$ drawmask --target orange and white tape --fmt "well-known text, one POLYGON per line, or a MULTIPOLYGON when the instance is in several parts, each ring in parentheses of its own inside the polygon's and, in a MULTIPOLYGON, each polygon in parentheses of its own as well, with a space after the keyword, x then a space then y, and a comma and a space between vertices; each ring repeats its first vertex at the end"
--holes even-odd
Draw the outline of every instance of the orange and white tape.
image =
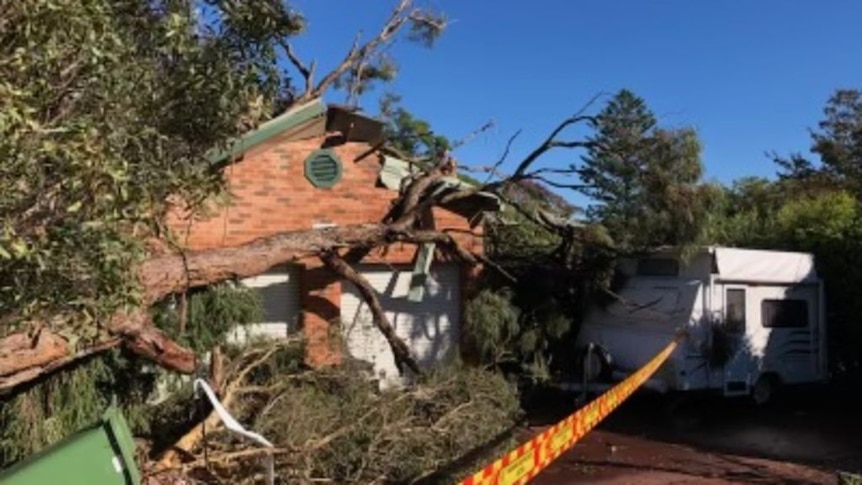
POLYGON ((463 480, 459 485, 521 485, 526 483, 576 443, 604 419, 655 373, 676 348, 681 336, 678 336, 658 354, 640 369, 593 401, 532 439, 516 448, 475 474, 463 480))

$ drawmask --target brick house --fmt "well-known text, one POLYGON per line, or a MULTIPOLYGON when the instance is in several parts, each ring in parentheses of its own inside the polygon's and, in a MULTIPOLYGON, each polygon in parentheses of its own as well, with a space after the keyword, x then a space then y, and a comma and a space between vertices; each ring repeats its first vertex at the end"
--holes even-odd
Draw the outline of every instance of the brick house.
MULTIPOLYGON (((354 112, 316 100, 293 108, 250 133, 217 157, 234 158, 224 171, 231 197, 229 204, 215 207, 204 216, 190 221, 179 208, 168 215, 168 223, 190 249, 233 246, 282 231, 304 230, 335 225, 379 222, 388 211, 403 177, 410 172, 410 164, 381 153, 382 123, 354 112)), ((299 264, 276 267, 262 275, 242 281, 245 285, 259 289, 263 298, 265 319, 245 331, 280 336, 302 330, 307 340, 307 361, 312 365, 339 364, 344 352, 371 363, 383 383, 397 382, 393 357, 384 338, 372 325, 369 311, 352 284, 341 281, 313 257, 299 264)), ((403 338, 423 366, 439 362, 458 349, 463 302, 469 295, 477 269, 468 269, 427 245, 396 244, 370 253, 353 266, 370 281, 381 296, 382 303, 398 335, 403 338)), ((433 228, 450 231, 460 244, 474 253, 482 251, 481 220, 484 211, 499 209, 496 199, 486 194, 479 194, 452 207, 433 208, 433 228)), ((464 183, 452 178, 441 190, 464 183)))

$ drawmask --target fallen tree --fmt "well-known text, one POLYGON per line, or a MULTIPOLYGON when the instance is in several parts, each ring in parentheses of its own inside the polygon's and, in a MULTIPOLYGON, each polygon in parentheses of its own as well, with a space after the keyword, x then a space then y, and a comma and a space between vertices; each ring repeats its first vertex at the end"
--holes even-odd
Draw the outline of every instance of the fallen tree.
MULTIPOLYGON (((435 195, 436 183, 444 174, 451 173, 453 161, 447 157, 410 182, 393 205, 397 209, 386 217, 390 222, 280 233, 237 246, 155 256, 143 262, 135 272, 142 295, 140 307, 115 313, 104 327, 104 338, 75 350, 67 338, 52 331, 44 325, 29 323, 25 328, 39 328, 37 332, 12 333, 0 340, 0 394, 13 388, 93 353, 120 345, 171 370, 188 374, 195 370, 195 355, 181 347, 152 325, 147 312, 147 307, 169 295, 227 280, 257 275, 278 264, 317 257, 340 276, 367 290, 361 293, 372 309, 381 309, 378 297, 361 275, 351 269, 339 254, 348 250, 368 250, 398 242, 418 244, 432 242, 458 260, 471 265, 479 264, 483 259, 462 248, 451 235, 440 231, 419 228, 419 214, 435 206, 471 195, 481 190, 498 192, 512 184, 538 176, 544 172, 541 168, 530 171, 532 165, 543 153, 554 148, 584 146, 579 142, 562 142, 556 138, 563 129, 588 117, 576 116, 561 123, 544 142, 525 159, 511 176, 475 188, 435 195)), ((398 361, 418 373, 419 368, 405 344, 396 336, 382 311, 374 311, 374 322, 388 340, 398 361)), ((543 222, 544 226, 563 232, 566 227, 543 222)), ((53 321, 62 321, 65 316, 53 316, 53 321)))
MULTIPOLYGON (((585 145, 581 142, 562 142, 556 138, 565 127, 590 118, 583 116, 576 116, 562 122, 541 145, 530 153, 512 175, 475 188, 436 195, 437 182, 446 174, 452 173, 453 160, 446 156, 408 184, 393 205, 393 213, 386 216, 386 222, 280 233, 237 246, 155 256, 141 263, 135 272, 142 296, 139 308, 117 312, 104 324, 103 338, 75 350, 68 338, 50 330, 50 326, 28 323, 24 328, 38 328, 35 333, 28 331, 8 335, 0 340, 0 394, 96 352, 120 345, 168 369, 183 373, 194 373, 196 360, 193 352, 178 345, 151 323, 147 310, 149 306, 169 295, 228 280, 257 275, 278 264, 317 257, 337 274, 366 290, 361 293, 373 311, 374 323, 386 337, 398 362, 419 373, 419 368, 406 346, 394 333, 383 312, 376 293, 362 276, 350 268, 339 253, 359 249, 364 251, 398 242, 418 244, 433 242, 456 259, 470 265, 479 265, 483 258, 462 248, 452 236, 444 232, 420 228, 420 214, 432 208, 473 194, 481 190, 499 193, 509 185, 540 176, 545 170, 530 167, 544 152, 559 147, 571 148, 585 145)), ((571 232, 565 226, 542 223, 551 230, 571 232)), ((59 315, 51 318, 56 322, 70 317, 59 315)))
MULTIPOLYGON (((159 225, 169 197, 203 201, 220 189, 220 174, 211 181, 212 166, 201 167, 199 153, 243 131, 236 121, 254 114, 248 111, 256 98, 243 90, 233 111, 205 114, 231 126, 202 141, 199 126, 186 119, 182 108, 167 112, 145 103, 148 98, 129 94, 147 88, 157 100, 177 106, 176 92, 164 89, 167 80, 154 76, 121 87, 120 99, 90 130, 69 135, 77 118, 88 119, 89 113, 75 103, 50 116, 59 107, 38 105, 47 122, 34 119, 23 125, 40 127, 35 140, 45 143, 41 151, 32 149, 32 128, 10 129, 3 143, 22 160, 68 158, 69 173, 31 173, 23 170, 36 164, 3 167, 10 176, 7 193, 25 194, 2 205, 8 229, 0 247, 4 267, 1 297, 10 304, 0 335, 0 394, 8 393, 95 354, 119 346, 175 372, 193 373, 198 363, 195 355, 153 324, 149 307, 166 297, 227 280, 256 275, 280 263, 315 258, 360 288, 374 315, 374 323, 386 337, 400 366, 419 370, 406 345, 396 337, 380 306, 378 297, 364 278, 349 267, 359 254, 395 243, 434 243, 453 258, 473 266, 485 260, 461 247, 450 234, 421 227, 422 215, 435 208, 483 190, 503 195, 507 187, 531 179, 561 184, 561 177, 576 174, 575 168, 535 168, 536 163, 548 150, 589 147, 589 141, 559 139, 565 129, 592 119, 580 112, 562 122, 505 177, 499 170, 508 153, 488 169, 490 181, 471 189, 437 193, 441 177, 456 175, 456 163, 446 152, 414 163, 423 170, 408 180, 382 222, 276 234, 238 246, 187 252, 180 247, 158 254, 141 250, 142 242, 151 232, 144 223, 159 225), (128 111, 173 135, 173 145, 131 137, 118 140, 119 148, 139 147, 141 152, 127 153, 108 143, 115 140, 98 135, 126 117, 128 111), (98 166, 100 170, 79 171, 78 167, 98 166)), ((306 79, 306 94, 291 93, 289 101, 319 94, 340 79, 356 92, 374 78, 382 58, 374 56, 407 24, 418 38, 429 43, 445 23, 438 17, 413 7, 409 0, 399 1, 380 33, 366 43, 354 46, 341 64, 315 86, 311 79, 315 71, 299 62, 287 39, 302 28, 302 20, 284 10, 281 2, 261 2, 250 12, 225 9, 218 37, 204 41, 183 58, 192 77, 181 82, 195 87, 202 62, 212 71, 211 59, 232 58, 253 52, 232 43, 245 36, 260 43, 233 15, 276 17, 281 20, 267 41, 281 45, 306 79)), ((191 42, 196 34, 188 25, 173 26, 174 14, 153 10, 148 4, 131 13, 151 21, 139 31, 117 33, 130 38, 128 49, 116 54, 123 59, 149 55, 153 63, 164 62, 160 52, 149 51, 148 42, 173 42, 177 35, 191 42), (153 38, 166 29, 178 29, 168 37, 153 38)), ((34 72, 62 70, 58 79, 46 77, 45 93, 36 93, 23 104, 38 102, 59 85, 99 81, 99 71, 80 70, 72 49, 53 59, 50 68, 33 65, 34 72)), ((6 12, 23 26, 3 36, 13 47, 34 36, 52 40, 57 33, 26 10, 6 12)), ((130 13, 108 1, 95 21, 107 23, 130 13)), ((91 11, 58 12, 48 9, 43 15, 77 16, 70 29, 93 22, 91 11)), ((219 65, 228 79, 245 79, 247 66, 219 65)), ((98 57, 87 61, 109 69, 114 59, 98 57)), ((20 63, 19 52, 3 50, 0 55, 20 63)), ((77 96, 97 96, 88 88, 71 88, 77 96)), ((263 69, 270 59, 265 57, 246 60, 263 69)), ((10 79, 25 85, 32 77, 10 75, 10 79)), ((569 229, 542 222, 550 229, 568 234, 569 229)), ((213 93, 183 93, 206 99, 213 93)), ((253 92, 262 86, 244 86, 253 92)))
POLYGON ((446 25, 445 18, 407 0, 399 0, 377 34, 364 42, 358 37, 342 61, 315 83, 316 65, 303 63, 292 48, 292 38, 303 31, 306 19, 281 0, 254 2, 213 2, 206 21, 196 15, 197 2, 99 2, 90 8, 74 4, 55 5, 39 0, 0 6, 4 27, 0 35, 0 104, 9 117, 0 122, 0 150, 7 154, 0 166, 0 214, 3 220, 0 251, 0 395, 119 345, 168 369, 184 373, 194 372, 196 357, 152 324, 149 307, 164 297, 233 278, 257 274, 276 263, 306 258, 346 247, 373 247, 426 237, 411 233, 413 216, 402 212, 399 226, 353 226, 333 232, 299 232, 276 235, 238 247, 186 254, 175 244, 170 254, 153 255, 142 242, 158 232, 171 198, 189 201, 192 212, 225 188, 221 173, 233 160, 211 163, 206 155, 281 110, 340 86, 354 94, 393 77, 381 52, 407 30, 409 39, 430 46, 446 25), (305 80, 305 90, 298 93, 287 74, 274 68, 279 48, 305 80))

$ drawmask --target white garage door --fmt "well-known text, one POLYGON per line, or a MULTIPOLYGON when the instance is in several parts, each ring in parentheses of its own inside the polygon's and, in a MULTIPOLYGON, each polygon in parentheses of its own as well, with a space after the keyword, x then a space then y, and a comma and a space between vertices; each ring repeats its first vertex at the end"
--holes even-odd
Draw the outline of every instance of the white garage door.
POLYGON ((242 284, 258 291, 262 299, 262 321, 254 324, 246 325, 235 330, 231 340, 240 343, 253 336, 265 336, 277 338, 282 338, 298 330, 300 314, 300 299, 299 268, 293 265, 285 265, 276 267, 260 275, 242 280, 242 284))
MULTIPOLYGON (((460 287, 459 267, 454 264, 434 264, 431 268, 429 277, 425 283, 425 294, 421 303, 407 300, 412 273, 412 266, 383 266, 361 265, 356 269, 364 275, 381 296, 381 303, 397 335, 405 341, 422 367, 428 368, 447 359, 456 348, 459 333, 460 287)), ((372 363, 382 388, 404 385, 409 382, 409 378, 401 378, 395 365, 394 357, 386 340, 373 323, 370 311, 355 286, 349 282, 343 282, 341 304, 342 329, 349 354, 358 359, 372 363)))

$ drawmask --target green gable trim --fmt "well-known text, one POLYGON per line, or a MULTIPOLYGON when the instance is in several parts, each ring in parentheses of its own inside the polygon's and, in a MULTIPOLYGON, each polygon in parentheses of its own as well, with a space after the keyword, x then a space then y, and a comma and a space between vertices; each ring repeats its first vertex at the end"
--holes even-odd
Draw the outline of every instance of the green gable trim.
POLYGON ((325 114, 328 108, 322 99, 318 98, 303 104, 293 107, 284 113, 260 125, 256 130, 249 132, 242 136, 227 149, 219 151, 210 156, 211 163, 218 163, 228 158, 234 157, 248 150, 289 129, 300 125, 325 114))
POLYGON ((340 181, 342 175, 343 169, 341 161, 335 152, 329 149, 320 149, 311 153, 305 162, 305 176, 315 187, 322 188, 330 188, 340 181))

